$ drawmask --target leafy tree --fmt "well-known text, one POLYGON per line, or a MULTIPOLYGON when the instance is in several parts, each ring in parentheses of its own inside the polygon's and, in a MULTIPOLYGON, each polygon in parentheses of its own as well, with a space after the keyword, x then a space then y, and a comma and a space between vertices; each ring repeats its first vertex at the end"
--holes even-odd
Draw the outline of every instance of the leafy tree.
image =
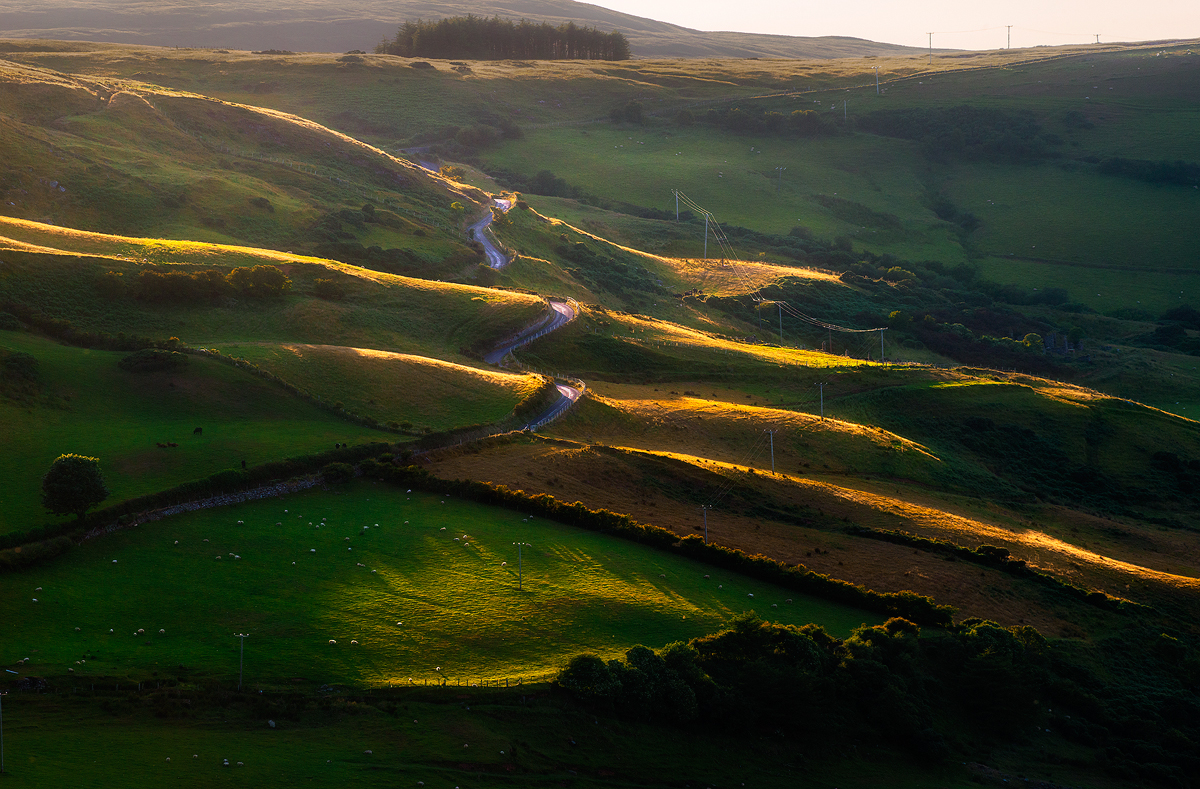
POLYGON ((102 476, 98 459, 74 454, 64 454, 56 459, 42 479, 42 502, 49 512, 56 515, 75 514, 81 521, 89 509, 107 498, 109 493, 102 476))

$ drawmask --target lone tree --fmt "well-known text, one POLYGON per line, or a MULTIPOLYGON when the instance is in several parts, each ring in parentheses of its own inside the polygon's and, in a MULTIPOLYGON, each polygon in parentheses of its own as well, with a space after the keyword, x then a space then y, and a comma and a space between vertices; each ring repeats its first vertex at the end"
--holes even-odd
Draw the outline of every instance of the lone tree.
POLYGON ((101 473, 98 459, 74 454, 64 454, 56 459, 42 480, 42 503, 50 512, 57 515, 74 514, 81 520, 89 509, 107 498, 109 494, 101 473))

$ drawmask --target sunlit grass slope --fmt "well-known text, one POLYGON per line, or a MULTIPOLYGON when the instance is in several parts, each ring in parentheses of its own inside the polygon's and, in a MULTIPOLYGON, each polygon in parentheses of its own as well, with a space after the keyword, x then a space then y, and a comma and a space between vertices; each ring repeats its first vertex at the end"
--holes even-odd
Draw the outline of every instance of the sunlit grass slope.
POLYGON ((27 671, 58 676, 141 678, 160 670, 227 679, 237 674, 237 646, 230 633, 247 631, 247 679, 253 683, 340 682, 368 685, 446 679, 456 683, 490 678, 546 676, 580 650, 615 656, 636 643, 658 645, 708 632, 749 608, 785 623, 819 622, 841 636, 873 615, 816 600, 627 542, 508 511, 358 482, 353 486, 177 516, 90 542, 50 564, 0 578, 4 598, 30 609, 30 617, 13 617, 4 624, 4 663, 32 655, 27 671), (516 541, 530 543, 523 551, 523 590, 518 577, 516 541), (97 658, 75 664, 85 652, 97 658))
POLYGON ((70 452, 98 458, 111 494, 106 504, 151 493, 245 463, 252 465, 333 448, 335 443, 381 440, 386 435, 340 419, 286 393, 283 389, 226 365, 200 357, 192 357, 186 369, 177 372, 129 373, 116 367, 125 354, 65 347, 33 335, 0 331, 0 346, 32 355, 37 360, 42 389, 35 401, 18 402, 0 396, 0 433, 4 436, 5 450, 0 456, 0 532, 18 531, 62 519, 45 513, 40 497, 41 478, 56 457, 70 452), (178 447, 161 449, 155 444, 174 442, 178 447), (203 428, 202 435, 192 435, 195 427, 203 428))
POLYGON ((411 264, 436 268, 444 258, 459 259, 471 255, 459 233, 459 218, 450 207, 455 200, 471 206, 485 198, 477 189, 462 187, 352 138, 294 115, 226 102, 128 80, 70 77, 47 69, 0 63, 0 149, 5 152, 9 169, 0 186, 4 214, 101 231, 306 249, 334 239, 408 250, 411 264), (381 210, 371 221, 343 223, 336 217, 343 208, 355 213, 367 202, 381 210))
POLYGON ((457 426, 488 423, 504 418, 524 397, 534 394, 542 383, 542 376, 485 370, 426 357, 361 348, 321 345, 247 343, 221 346, 222 352, 246 359, 291 382, 302 382, 305 388, 330 402, 341 401, 354 413, 375 418, 382 423, 395 422, 441 430, 457 426))
POLYGON ((294 342, 376 348, 388 351, 451 354, 509 335, 539 317, 545 304, 536 296, 398 276, 324 260, 261 249, 191 242, 106 236, 16 220, 0 222, 0 249, 7 245, 0 284, 0 300, 11 301, 72 322, 85 329, 163 338, 174 336, 194 345, 228 342, 294 342), (109 271, 117 271, 129 282, 148 264, 189 271, 212 267, 226 273, 236 266, 278 265, 293 282, 292 289, 280 299, 226 299, 215 302, 155 305, 137 300, 129 287, 114 296, 99 290, 99 277, 109 271), (332 279, 344 289, 345 297, 334 301, 315 297, 313 287, 316 279, 332 279))

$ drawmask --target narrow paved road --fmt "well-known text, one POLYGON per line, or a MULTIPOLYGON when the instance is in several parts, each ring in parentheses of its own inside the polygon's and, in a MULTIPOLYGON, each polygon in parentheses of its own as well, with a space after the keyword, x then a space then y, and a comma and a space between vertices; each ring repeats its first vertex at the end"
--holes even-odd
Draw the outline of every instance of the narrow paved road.
POLYGON ((566 324, 575 317, 575 310, 566 302, 551 300, 549 303, 554 313, 544 317, 541 321, 527 328, 484 357, 485 362, 492 364, 499 364, 502 359, 515 349, 527 344, 537 338, 566 324))
MULTIPOLYGON (((478 241, 482 244, 489 266, 494 269, 501 269, 509 263, 508 258, 498 247, 486 231, 493 220, 492 214, 489 210, 482 218, 469 227, 468 236, 478 241)), ((511 206, 511 200, 495 199, 495 203, 502 211, 507 212, 511 206)))

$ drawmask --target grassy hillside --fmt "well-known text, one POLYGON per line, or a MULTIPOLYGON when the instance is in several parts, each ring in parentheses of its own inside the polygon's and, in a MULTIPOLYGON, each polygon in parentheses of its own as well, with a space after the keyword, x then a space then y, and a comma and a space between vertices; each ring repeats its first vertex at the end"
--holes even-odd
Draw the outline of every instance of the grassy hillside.
POLYGON ((745 610, 759 607, 771 617, 796 624, 816 620, 842 635, 875 615, 805 597, 667 554, 508 511, 361 483, 347 487, 173 517, 87 544, 48 568, 4 576, 5 597, 37 608, 38 625, 12 621, 5 636, 5 663, 39 650, 25 669, 45 675, 136 680, 151 677, 157 666, 170 665, 194 679, 229 676, 236 667, 237 646, 227 632, 249 632, 265 646, 247 645, 251 680, 258 686, 277 686, 302 676, 307 682, 381 686, 439 680, 466 685, 488 679, 541 678, 580 649, 614 656, 638 641, 660 645, 706 632, 745 610), (524 582, 519 589, 515 540, 533 544, 523 552, 524 582), (102 604, 87 590, 108 589, 102 604), (43 587, 34 604, 26 588, 43 587), (98 656, 77 665, 80 652, 98 656))
POLYGON ((89 230, 314 251, 319 247, 359 261, 371 257, 366 248, 379 246, 378 261, 395 271, 453 274, 476 257, 459 236, 460 215, 450 209, 454 201, 473 206, 482 193, 464 194, 458 187, 381 151, 297 117, 123 80, 79 79, 46 70, 8 64, 0 68, 0 104, 7 118, 0 126, 0 147, 10 152, 0 189, 7 215, 89 230))
POLYGON ((297 344, 277 345, 259 344, 223 345, 220 351, 245 359, 289 381, 304 381, 306 389, 331 402, 342 402, 355 413, 377 419, 380 423, 397 422, 421 429, 445 430, 464 425, 492 423, 508 415, 521 400, 536 393, 544 380, 538 375, 493 372, 425 357, 361 348, 297 344))
POLYGON ((6 481, 0 494, 0 533, 26 530, 43 523, 63 520, 46 514, 41 504, 41 478, 58 455, 72 453, 98 457, 110 492, 108 504, 155 492, 223 470, 329 449, 338 443, 378 439, 382 434, 336 417, 290 395, 278 387, 221 363, 193 356, 185 369, 172 372, 131 373, 118 368, 117 363, 128 354, 66 347, 35 336, 7 331, 0 333, 0 348, 31 355, 37 362, 36 388, 26 395, 6 387, 0 394, 0 425, 10 445, 0 461, 0 473, 6 481), (157 443, 178 443, 178 447, 160 448, 157 443), (195 427, 203 428, 202 435, 192 435, 195 427))
POLYGON ((5 248, 0 298, 89 330, 142 335, 157 339, 174 336, 191 345, 261 341, 333 344, 403 352, 434 352, 455 356, 475 346, 485 347, 535 320, 545 308, 542 300, 530 295, 404 277, 323 260, 260 249, 154 239, 116 237, 11 220, 0 223, 0 249, 5 248), (148 300, 139 295, 137 279, 142 270, 193 272, 214 269, 227 275, 234 267, 278 266, 293 283, 282 298, 223 298, 191 300, 185 302, 148 300), (323 298, 316 293, 317 280, 332 280, 338 291, 323 298), (121 276, 106 278, 108 271, 121 276))
POLYGON ((370 0, 338 5, 283 4, 249 15, 247 3, 223 3, 204 14, 185 6, 173 6, 102 2, 92 6, 85 26, 68 5, 46 0, 5 20, 9 35, 95 41, 251 49, 288 48, 301 51, 334 52, 370 48, 383 37, 390 37, 404 20, 430 19, 471 14, 559 24, 568 23, 624 32, 632 43, 636 57, 749 57, 824 58, 914 52, 918 49, 848 37, 808 37, 700 31, 570 0, 468 4, 411 0, 394 4, 370 0))

